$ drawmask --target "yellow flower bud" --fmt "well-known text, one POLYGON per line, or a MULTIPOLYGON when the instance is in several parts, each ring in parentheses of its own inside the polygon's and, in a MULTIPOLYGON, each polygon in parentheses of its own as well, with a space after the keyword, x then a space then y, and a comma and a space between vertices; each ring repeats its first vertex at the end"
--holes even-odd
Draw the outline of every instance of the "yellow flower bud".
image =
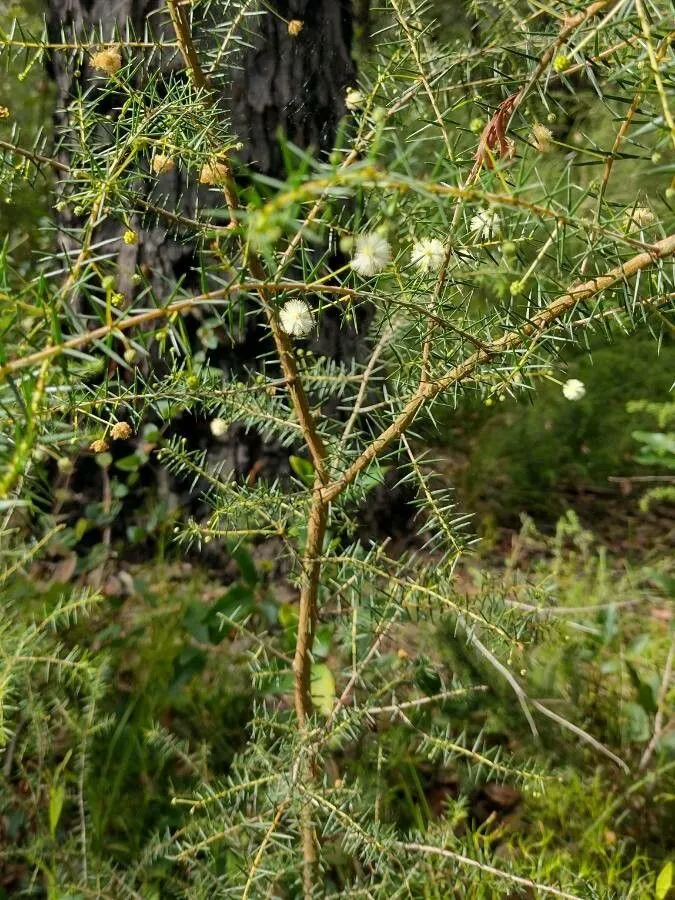
POLYGON ((113 440, 127 440, 132 436, 133 432, 131 426, 126 422, 118 422, 113 425, 110 433, 113 440))
POLYGON ((94 69, 102 71, 108 75, 113 75, 122 67, 122 58, 119 49, 115 47, 109 47, 101 50, 94 54, 91 59, 91 63, 94 69))
POLYGON ((222 185, 228 180, 231 174, 231 170, 229 164, 223 159, 214 158, 203 165, 200 174, 200 183, 211 185, 222 185))
POLYGON ((151 163, 151 167, 153 172, 158 175, 166 174, 172 171, 174 167, 174 162, 171 157, 163 154, 158 153, 153 155, 151 163))

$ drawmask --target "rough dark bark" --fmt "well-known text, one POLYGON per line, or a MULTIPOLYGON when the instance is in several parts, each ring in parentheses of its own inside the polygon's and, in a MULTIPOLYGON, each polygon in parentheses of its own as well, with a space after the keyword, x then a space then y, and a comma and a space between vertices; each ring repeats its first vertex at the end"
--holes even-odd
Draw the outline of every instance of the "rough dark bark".
MULTIPOLYGON (((50 0, 47 20, 50 40, 56 42, 100 35, 106 41, 130 32, 142 36, 149 30, 155 38, 174 39, 167 18, 158 14, 164 5, 161 0, 50 0)), ((178 279, 187 277, 195 261, 195 248, 171 238, 162 222, 144 228, 137 218, 132 223, 140 236, 136 245, 126 245, 120 240, 117 246, 117 267, 118 289, 126 296, 131 296, 134 290, 132 278, 136 271, 143 271, 157 297, 165 296, 178 279)), ((76 90, 86 91, 95 75, 88 61, 77 71, 69 54, 54 53, 49 60, 49 72, 56 85, 55 129, 59 143, 58 158, 67 165, 70 161, 68 135, 72 125, 68 108, 76 90)), ((196 197, 184 191, 180 170, 176 168, 173 172, 162 176, 155 190, 165 198, 169 209, 178 209, 190 216, 194 210, 196 197)), ((65 206, 56 216, 61 231, 60 242, 64 250, 72 250, 73 243, 67 232, 79 223, 71 206, 65 206)), ((106 221, 99 230, 98 239, 111 238, 122 233, 123 228, 117 221, 106 221)), ((178 57, 171 61, 167 58, 162 62, 166 67, 178 68, 180 64, 178 57)), ((112 113, 114 103, 110 97, 106 102, 112 113)))
MULTIPOLYGON (((346 115, 345 96, 347 87, 353 84, 356 76, 352 55, 353 23, 352 0, 276 0, 271 6, 275 12, 255 19, 254 31, 248 37, 252 46, 232 73, 232 84, 229 102, 234 130, 243 144, 240 157, 252 170, 278 178, 286 177, 282 147, 283 140, 324 159, 333 148, 339 121, 346 115), (289 22, 302 22, 302 28, 296 36, 289 33, 289 22)), ((360 359, 366 350, 362 334, 370 317, 370 310, 363 305, 357 312, 358 330, 344 324, 340 315, 333 309, 323 316, 319 335, 309 343, 315 353, 341 361, 360 359)), ((346 260, 336 252, 329 262, 334 269, 340 268, 346 260)))
POLYGON ((272 5, 277 13, 258 17, 253 40, 255 48, 245 54, 241 69, 234 73, 231 103, 233 127, 243 144, 242 159, 259 171, 274 176, 283 176, 283 161, 279 143, 280 131, 292 144, 324 154, 332 149, 338 122, 346 111, 344 100, 346 88, 354 81, 355 73, 351 57, 352 28, 351 0, 278 0, 272 5), (289 21, 302 22, 302 28, 296 36, 289 34, 289 21))

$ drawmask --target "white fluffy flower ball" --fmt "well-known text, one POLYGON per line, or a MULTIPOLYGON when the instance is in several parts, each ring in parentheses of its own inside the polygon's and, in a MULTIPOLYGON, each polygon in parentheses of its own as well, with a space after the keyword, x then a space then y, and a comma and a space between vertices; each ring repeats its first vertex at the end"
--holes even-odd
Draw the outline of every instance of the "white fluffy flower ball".
POLYGON ((363 106, 364 98, 362 93, 357 88, 351 87, 347 89, 345 96, 345 104, 350 111, 355 111, 359 109, 363 106))
POLYGON ((569 379, 563 384, 562 391, 565 398, 571 401, 578 401, 584 397, 586 393, 586 388, 582 381, 575 379, 569 379))
POLYGON ((387 266, 391 260, 391 249, 387 239, 374 232, 360 235, 356 238, 354 254, 351 263, 352 268, 360 275, 364 277, 369 277, 379 272, 387 266))
POLYGON ((475 233, 477 238, 482 238, 488 240, 500 233, 501 227, 501 221, 499 216, 495 211, 485 210, 479 212, 471 218, 470 225, 471 230, 475 233))
POLYGON ((446 253, 446 249, 441 241, 435 238, 422 238, 413 245, 411 256, 411 262, 422 274, 426 274, 438 272, 441 268, 444 262, 446 253))
POLYGON ((308 335, 314 326, 314 317, 307 303, 298 299, 287 301, 281 309, 279 315, 280 324, 284 332, 289 335, 296 337, 302 337, 308 335))
POLYGON ((214 418, 210 423, 210 429, 213 436, 217 437, 221 437, 225 435, 228 430, 228 423, 221 418, 214 418))

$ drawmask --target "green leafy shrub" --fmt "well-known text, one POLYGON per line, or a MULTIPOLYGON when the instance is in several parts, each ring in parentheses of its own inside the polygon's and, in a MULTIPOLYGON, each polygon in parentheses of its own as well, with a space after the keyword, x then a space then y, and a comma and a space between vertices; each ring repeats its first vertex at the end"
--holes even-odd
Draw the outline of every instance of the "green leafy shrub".
MULTIPOLYGON (((643 445, 635 460, 640 464, 658 469, 675 470, 675 432, 662 430, 656 432, 634 431, 632 437, 643 445)), ((630 414, 645 413, 655 418, 659 428, 665 429, 675 417, 675 403, 658 403, 641 400, 628 404, 627 410, 630 414)), ((664 480, 664 484, 654 486, 646 491, 640 501, 640 508, 646 512, 654 502, 673 502, 675 498, 675 476, 655 474, 653 480, 664 480)))

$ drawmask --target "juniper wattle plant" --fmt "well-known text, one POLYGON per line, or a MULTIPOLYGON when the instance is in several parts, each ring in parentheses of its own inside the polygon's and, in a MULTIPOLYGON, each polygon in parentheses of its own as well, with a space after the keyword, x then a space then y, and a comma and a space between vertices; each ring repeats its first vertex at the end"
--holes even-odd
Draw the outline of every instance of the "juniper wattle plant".
MULTIPOLYGON (((193 790, 174 796, 175 809, 191 813, 156 835, 121 880, 115 896, 135 896, 158 866, 171 873, 176 896, 422 896, 430 878, 496 893, 518 886, 562 897, 589 896, 581 874, 551 885, 534 865, 494 861, 460 826, 462 799, 448 797, 448 811, 400 828, 387 786, 404 756, 464 779, 517 782, 524 791, 545 791, 548 776, 516 750, 508 755, 473 728, 487 680, 495 678, 535 737, 551 721, 626 773, 627 761, 574 721, 569 697, 541 699, 530 690, 518 658, 542 634, 538 619, 502 598, 466 598, 458 587, 457 566, 473 543, 470 520, 418 436, 469 402, 532 398, 541 379, 556 380, 567 399, 583 405, 584 385, 565 376, 564 351, 597 335, 648 327, 658 341, 672 314, 675 240, 671 176, 675 131, 670 95, 674 63, 666 0, 565 3, 554 13, 528 1, 499 10, 474 2, 477 44, 444 40, 433 24, 430 5, 388 0, 371 13, 372 46, 356 82, 344 86, 334 147, 297 147, 279 133, 285 178, 267 176, 233 123, 232 73, 263 40, 268 16, 282 21, 277 52, 320 68, 331 63, 330 48, 312 45, 312 4, 168 0, 149 15, 143 34, 124 27, 107 34, 66 23, 59 41, 14 25, 0 42, 2 55, 37 66, 59 57, 62 71, 95 73, 86 91, 74 88, 52 137, 27 146, 8 124, 2 137, 3 190, 42 178, 57 195, 59 219, 41 221, 40 260, 31 272, 11 263, 11 240, 3 252, 0 501, 8 518, 34 504, 49 465, 67 457, 84 458, 100 476, 102 519, 98 585, 113 555, 112 523, 145 463, 159 464, 194 497, 192 515, 172 519, 172 551, 178 556, 221 545, 242 568, 242 584, 195 624, 194 653, 227 635, 247 660, 255 690, 246 746, 225 773, 199 763, 160 729, 152 738, 194 770, 193 790), (224 441, 236 427, 283 455, 288 464, 280 476, 255 463, 238 473, 183 430, 186 422, 202 422, 209 440, 224 441), (362 513, 394 483, 410 491, 412 532, 399 553, 361 529, 362 513), (269 597, 244 547, 266 543, 293 596, 286 604, 269 597), (438 617, 473 666, 458 680, 426 645, 438 617), (350 359, 317 350, 330 321, 360 348, 350 359), (241 365, 234 350, 258 341, 258 358, 241 365), (183 260, 177 280, 166 277, 167 258, 183 260), (587 121, 573 119, 581 103, 590 109, 587 121), (114 478, 115 465, 130 475, 128 483, 114 478)), ((88 865, 87 799, 81 776, 79 850, 66 861, 70 894, 97 891, 97 873, 88 865)), ((27 686, 35 668, 17 642, 13 657, 27 686)), ((321 102, 307 78, 293 110, 321 102)), ((79 751, 84 774, 93 712, 79 751)), ((58 650, 51 666, 68 668, 70 656, 58 650)), ((245 89, 265 108, 252 76, 245 89)))

